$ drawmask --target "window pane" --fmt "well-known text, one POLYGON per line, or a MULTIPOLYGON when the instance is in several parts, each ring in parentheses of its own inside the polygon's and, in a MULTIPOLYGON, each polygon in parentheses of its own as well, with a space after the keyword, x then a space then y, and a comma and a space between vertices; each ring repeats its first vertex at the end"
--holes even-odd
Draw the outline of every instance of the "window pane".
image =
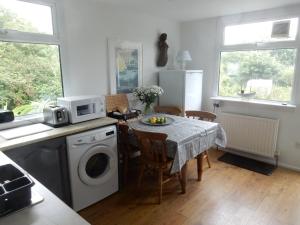
POLYGON ((292 86, 294 77, 294 73, 296 54, 296 49, 277 49, 273 50, 242 51, 228 52, 222 52, 221 55, 220 72, 219 95, 222 96, 239 97, 242 90, 246 95, 251 93, 252 97, 258 99, 280 101, 290 101, 291 99, 292 86))
POLYGON ((44 106, 58 97, 62 96, 62 90, 61 75, 59 53, 59 49, 57 45, 35 44, 12 43, 6 42, 0 42, 0 109, 6 109, 13 110, 17 116, 42 112, 44 106))
POLYGON ((225 35, 224 44, 226 45, 249 44, 253 43, 266 42, 271 42, 282 41, 295 40, 297 32, 298 26, 298 18, 294 18, 289 20, 277 21, 272 21, 256 23, 238 25, 230 26, 225 27, 225 35), (278 24, 278 22, 283 22, 285 21, 290 21, 290 25, 288 29, 289 31, 287 37, 281 37, 276 38, 272 37, 273 24, 278 24))
POLYGON ((38 33, 45 34, 53 35, 52 16, 51 11, 51 7, 47 6, 20 1, 14 0, 0 0, 0 28, 14 30, 24 32, 38 33))

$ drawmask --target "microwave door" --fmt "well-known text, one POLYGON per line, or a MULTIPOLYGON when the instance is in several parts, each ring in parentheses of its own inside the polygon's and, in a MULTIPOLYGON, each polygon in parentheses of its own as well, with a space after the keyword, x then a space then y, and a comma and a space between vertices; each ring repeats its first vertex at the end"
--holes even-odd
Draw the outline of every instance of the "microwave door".
POLYGON ((77 106, 76 112, 77 110, 77 116, 82 116, 91 114, 91 112, 90 105, 89 104, 83 105, 77 106))

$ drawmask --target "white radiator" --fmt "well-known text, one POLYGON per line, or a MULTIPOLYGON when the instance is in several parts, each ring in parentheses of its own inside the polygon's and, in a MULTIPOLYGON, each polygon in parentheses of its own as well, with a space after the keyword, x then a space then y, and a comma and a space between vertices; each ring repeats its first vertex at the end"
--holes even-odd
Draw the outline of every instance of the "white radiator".
POLYGON ((278 133, 279 121, 278 119, 271 119, 265 118, 255 117, 244 115, 235 114, 227 113, 221 113, 218 119, 221 124, 225 130, 227 137, 227 147, 245 152, 264 156, 269 157, 273 157, 277 154, 276 147, 278 133))

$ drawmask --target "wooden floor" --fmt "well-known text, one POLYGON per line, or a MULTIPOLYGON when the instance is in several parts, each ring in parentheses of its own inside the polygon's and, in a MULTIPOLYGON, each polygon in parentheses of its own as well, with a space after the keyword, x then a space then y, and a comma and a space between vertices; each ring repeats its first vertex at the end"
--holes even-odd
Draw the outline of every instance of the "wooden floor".
MULTIPOLYGON (((189 175, 187 186, 187 193, 183 195, 179 193, 180 187, 176 179, 165 186, 165 192, 163 196, 163 201, 161 205, 155 204, 157 197, 155 190, 151 190, 151 177, 146 180, 146 186, 150 188, 139 194, 136 190, 133 185, 86 209, 79 213, 83 217, 93 225, 158 225, 162 224, 167 225, 185 225, 189 224, 206 225, 291 225, 300 224, 300 173, 295 172, 280 168, 271 176, 265 176, 217 161, 217 157, 223 153, 219 151, 211 151, 210 156, 212 163, 212 169, 205 168, 202 181, 197 183, 196 163, 192 161, 188 164, 189 175)), ((130 180, 132 185, 135 179, 130 180)))

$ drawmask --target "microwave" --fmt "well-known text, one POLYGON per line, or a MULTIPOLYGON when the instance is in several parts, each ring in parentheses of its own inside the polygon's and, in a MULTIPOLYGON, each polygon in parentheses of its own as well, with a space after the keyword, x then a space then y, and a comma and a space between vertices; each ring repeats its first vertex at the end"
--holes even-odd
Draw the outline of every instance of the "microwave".
POLYGON ((98 118, 105 117, 106 115, 105 104, 105 100, 104 96, 71 96, 73 97, 68 97, 58 98, 57 101, 57 105, 65 107, 67 109, 70 123, 74 124, 77 123, 86 121, 98 118))

